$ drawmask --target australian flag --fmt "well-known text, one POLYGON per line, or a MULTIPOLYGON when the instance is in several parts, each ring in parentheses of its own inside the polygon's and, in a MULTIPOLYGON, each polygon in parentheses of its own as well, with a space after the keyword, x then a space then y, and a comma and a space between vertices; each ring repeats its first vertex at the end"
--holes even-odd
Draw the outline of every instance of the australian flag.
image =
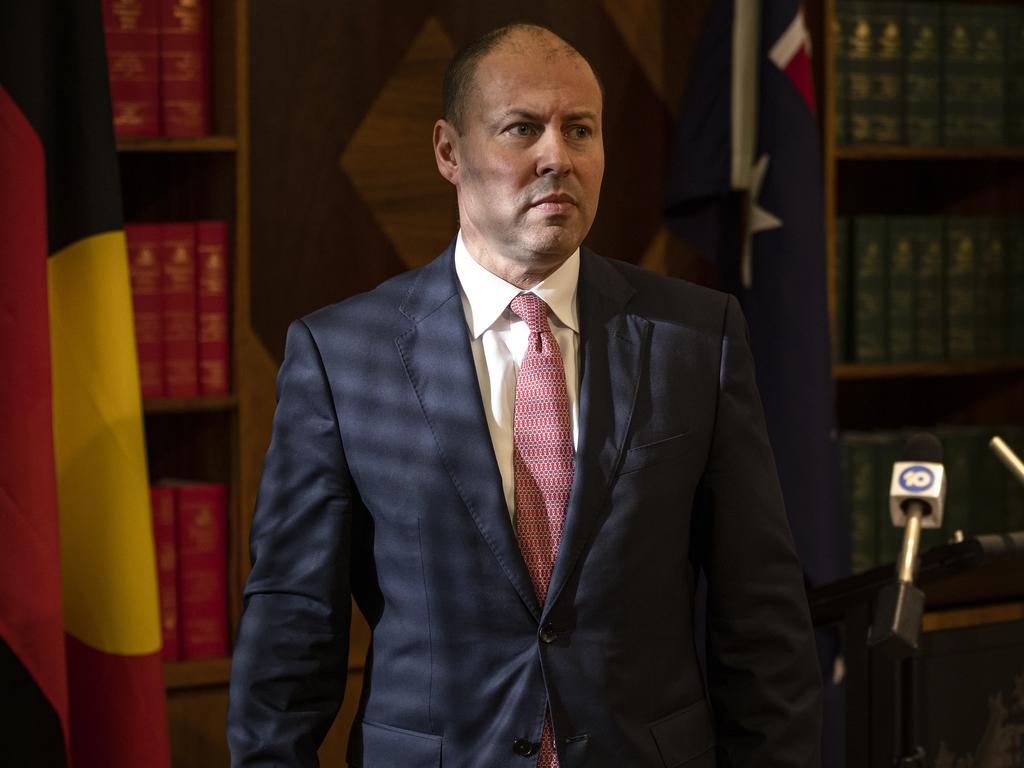
MULTIPOLYGON (((674 152, 666 206, 667 223, 703 257, 717 264, 721 288, 737 295, 748 319, 758 383, 792 530, 808 583, 819 586, 848 574, 849 538, 841 503, 828 322, 823 187, 811 61, 811 43, 800 0, 716 0, 710 9, 691 73, 674 152)), ((836 685, 826 685, 826 720, 823 750, 829 765, 841 765, 841 694, 836 685)), ((834 661, 839 652, 837 634, 825 631, 818 635, 824 683, 832 682, 834 661)))
POLYGON ((811 45, 799 0, 718 0, 712 5, 695 59, 677 137, 667 201, 667 219, 670 226, 703 257, 717 263, 721 288, 739 297, 749 324, 759 386, 793 534, 809 581, 820 586, 848 573, 846 526, 841 512, 827 305, 823 186, 810 55, 811 45), (748 51, 735 50, 747 40, 748 51))

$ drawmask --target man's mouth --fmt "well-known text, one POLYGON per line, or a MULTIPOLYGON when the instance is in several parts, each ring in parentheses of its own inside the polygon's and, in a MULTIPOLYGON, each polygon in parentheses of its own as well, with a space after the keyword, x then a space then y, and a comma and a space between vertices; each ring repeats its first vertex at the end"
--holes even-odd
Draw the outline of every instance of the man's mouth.
POLYGON ((557 193, 544 196, 534 201, 531 205, 531 207, 546 214, 555 215, 568 213, 572 208, 576 207, 576 201, 571 195, 564 193, 557 193))

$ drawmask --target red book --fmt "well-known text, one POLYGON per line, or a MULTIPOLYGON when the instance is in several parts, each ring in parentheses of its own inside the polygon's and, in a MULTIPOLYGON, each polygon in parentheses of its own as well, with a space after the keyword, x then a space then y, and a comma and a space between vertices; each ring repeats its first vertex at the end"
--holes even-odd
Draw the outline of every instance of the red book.
POLYGON ((161 229, 160 224, 125 224, 134 317, 134 325, 142 398, 158 398, 163 396, 163 382, 161 302, 161 283, 162 269, 160 257, 161 229))
POLYGON ((164 394, 168 397, 190 397, 199 395, 197 371, 195 226, 191 223, 167 223, 161 225, 162 307, 164 394))
POLYGON ((180 638, 178 622, 177 558, 174 488, 164 485, 155 485, 150 488, 153 520, 153 533, 155 545, 158 576, 159 602, 163 640, 163 656, 165 660, 176 660, 180 658, 180 638))
POLYGON ((223 221, 201 221, 196 223, 197 278, 197 297, 198 371, 201 395, 224 395, 229 391, 227 231, 227 224, 223 221))
POLYGON ((210 134, 209 97, 209 51, 208 0, 159 0, 161 115, 163 134, 171 136, 195 136, 210 134))
POLYGON ((226 536, 227 494, 225 485, 196 483, 175 486, 176 503, 178 554, 178 592, 179 598, 182 658, 189 659, 228 656, 227 597, 227 547, 226 536))
POLYGON ((160 68, 158 22, 159 17, 158 0, 102 0, 108 66, 115 132, 117 136, 152 136, 160 134, 160 103, 159 84, 160 68))

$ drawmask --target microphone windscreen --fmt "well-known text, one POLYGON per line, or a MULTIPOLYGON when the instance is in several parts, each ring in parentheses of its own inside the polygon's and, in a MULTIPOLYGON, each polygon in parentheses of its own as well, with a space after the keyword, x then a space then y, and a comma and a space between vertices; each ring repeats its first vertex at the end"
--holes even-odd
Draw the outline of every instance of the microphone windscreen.
POLYGON ((916 433, 909 438, 905 445, 901 460, 905 462, 923 462, 943 464, 943 446, 937 437, 929 433, 916 433))

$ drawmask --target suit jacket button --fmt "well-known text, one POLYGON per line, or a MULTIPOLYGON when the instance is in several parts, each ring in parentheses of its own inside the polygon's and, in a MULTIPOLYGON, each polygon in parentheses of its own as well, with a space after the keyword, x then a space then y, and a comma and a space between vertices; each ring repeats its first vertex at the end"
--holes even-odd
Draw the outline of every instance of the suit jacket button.
POLYGON ((539 636, 542 642, 549 644, 553 642, 558 638, 559 634, 555 627, 549 623, 545 623, 541 628, 539 636))
POLYGON ((516 738, 513 743, 513 752, 517 755, 525 757, 529 757, 535 754, 539 750, 539 745, 529 740, 521 738, 516 738))

